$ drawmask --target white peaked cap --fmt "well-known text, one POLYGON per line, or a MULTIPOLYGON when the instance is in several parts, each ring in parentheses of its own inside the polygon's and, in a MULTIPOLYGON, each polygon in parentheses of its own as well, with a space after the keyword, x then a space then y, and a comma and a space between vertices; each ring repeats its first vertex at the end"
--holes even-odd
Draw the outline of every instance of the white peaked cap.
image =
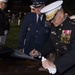
POLYGON ((31 4, 30 7, 31 9, 35 9, 31 4))
POLYGON ((46 13, 44 14, 49 15, 55 13, 56 13, 56 11, 61 9, 63 1, 61 0, 57 0, 59 1, 56 1, 52 3, 49 4, 42 9, 41 8, 41 13, 46 13))
POLYGON ((73 15, 69 17, 71 18, 69 19, 75 19, 75 15, 73 15))
POLYGON ((0 0, 2 2, 6 2, 6 4, 8 0, 0 0))

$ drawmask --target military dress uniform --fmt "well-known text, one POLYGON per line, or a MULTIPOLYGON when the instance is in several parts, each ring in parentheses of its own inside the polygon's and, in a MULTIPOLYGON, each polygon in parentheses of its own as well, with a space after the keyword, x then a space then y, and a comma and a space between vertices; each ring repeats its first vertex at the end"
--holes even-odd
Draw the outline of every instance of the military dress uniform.
MULTIPOLYGON (((50 38, 49 38, 49 49, 50 49, 50 53, 51 51, 54 51, 55 54, 56 56, 55 60, 54 60, 54 64, 56 67, 50 66, 50 71, 49 71, 51 73, 53 72, 55 75, 75 75, 75 22, 72 20, 66 15, 65 14, 62 8, 63 1, 62 0, 59 0, 52 3, 44 7, 43 9, 41 10, 41 13, 45 13, 46 14, 46 18, 48 21, 51 21, 51 20, 54 21, 53 23, 55 23, 55 25, 51 24, 51 32, 50 32, 50 38), (61 17, 59 17, 59 16, 62 16, 63 13, 63 17, 64 17, 61 24, 59 25, 56 24, 56 21, 58 21, 58 18, 61 19, 61 17), (61 14, 60 12, 62 12, 61 14), (58 16, 58 14, 60 15, 58 16), (55 25, 57 25, 56 27, 55 25), (54 68, 53 70, 52 68, 54 68), (55 68, 55 71, 54 71, 55 68), (48 9, 48 8, 50 8, 48 9), (59 13, 60 13, 60 14, 59 13), (55 21, 54 21, 55 20, 55 21), (58 74, 59 73, 59 74, 58 74)), ((59 22, 60 23, 60 22, 59 22)))
POLYGON ((70 17, 67 17, 65 21, 60 24, 62 25, 60 25, 57 27, 56 28, 53 24, 51 27, 50 40, 50 47, 52 48, 50 48, 52 51, 53 49, 56 54, 56 59, 60 58, 60 59, 59 60, 55 60, 55 64, 57 64, 57 69, 58 69, 60 73, 64 73, 61 75, 74 75, 75 73, 75 59, 74 61, 75 58, 72 56, 75 56, 75 22, 73 22, 73 21, 68 18, 70 17), (69 70, 68 71, 65 69, 69 68, 69 70), (69 53, 73 53, 74 54, 69 54, 69 53), (62 56, 65 56, 61 58, 60 57, 62 56), (66 57, 65 53, 66 55, 67 53, 67 56, 67 57, 66 57), (70 58, 66 58, 68 57, 69 57, 70 58), (70 63, 67 63, 68 62, 70 63))
POLYGON ((37 24, 37 19, 36 21, 37 16, 36 13, 31 13, 31 12, 27 14, 26 15, 24 19, 20 34, 20 36, 18 46, 19 49, 23 49, 24 47, 24 53, 29 54, 31 50, 35 49, 39 51, 39 53, 40 51, 42 55, 46 54, 42 49, 45 44, 47 41, 49 37, 50 29, 50 27, 47 27, 46 23, 45 25, 45 16, 46 15, 42 14, 42 18, 41 22, 37 24))

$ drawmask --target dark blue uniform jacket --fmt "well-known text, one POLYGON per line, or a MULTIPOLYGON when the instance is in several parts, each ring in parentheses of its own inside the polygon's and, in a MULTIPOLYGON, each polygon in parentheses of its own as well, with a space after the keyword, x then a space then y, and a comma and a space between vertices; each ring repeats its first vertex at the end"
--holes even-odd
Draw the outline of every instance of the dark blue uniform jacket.
POLYGON ((26 54, 30 54, 29 53, 32 49, 36 49, 42 53, 42 55, 46 54, 46 52, 42 50, 43 47, 47 41, 48 40, 50 31, 50 27, 47 27, 45 23, 45 15, 43 15, 43 20, 42 18, 41 24, 38 25, 36 21, 36 14, 34 13, 28 13, 25 17, 23 22, 21 30, 20 35, 19 41, 18 48, 23 49, 24 48, 26 54))

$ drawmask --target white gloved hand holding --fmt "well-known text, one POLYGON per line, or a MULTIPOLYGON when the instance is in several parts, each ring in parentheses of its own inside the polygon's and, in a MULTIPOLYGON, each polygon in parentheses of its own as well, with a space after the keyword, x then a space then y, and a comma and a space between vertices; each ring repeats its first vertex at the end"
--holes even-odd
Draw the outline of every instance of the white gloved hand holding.
MULTIPOLYGON (((50 74, 55 74, 57 71, 56 67, 49 66, 49 68, 47 68, 50 74)), ((47 60, 46 58, 42 57, 42 60, 41 61, 43 62, 47 60)))

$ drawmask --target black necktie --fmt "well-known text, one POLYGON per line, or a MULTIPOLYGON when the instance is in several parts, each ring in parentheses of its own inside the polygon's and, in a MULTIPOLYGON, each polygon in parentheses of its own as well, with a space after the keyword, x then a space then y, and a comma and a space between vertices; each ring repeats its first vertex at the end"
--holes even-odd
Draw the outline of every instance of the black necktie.
POLYGON ((41 15, 38 15, 38 24, 42 23, 41 22, 41 15))

